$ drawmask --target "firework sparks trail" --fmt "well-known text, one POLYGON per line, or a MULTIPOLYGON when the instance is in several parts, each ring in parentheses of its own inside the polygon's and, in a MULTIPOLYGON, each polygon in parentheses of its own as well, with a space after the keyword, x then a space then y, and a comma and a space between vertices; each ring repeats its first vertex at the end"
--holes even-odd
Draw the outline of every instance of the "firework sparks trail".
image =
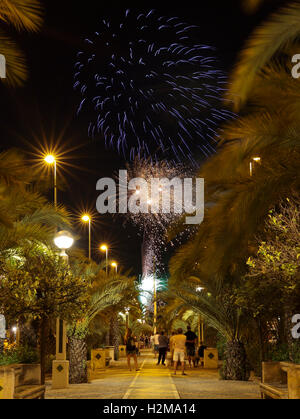
POLYGON ((88 131, 90 136, 101 136, 108 147, 114 147, 128 159, 151 157, 154 161, 164 158, 178 162, 188 160, 193 161, 197 149, 207 156, 213 153, 219 125, 233 115, 223 108, 221 101, 226 80, 223 74, 217 67, 213 48, 196 43, 193 39, 197 27, 180 21, 177 17, 158 16, 154 10, 144 13, 127 10, 122 17, 113 21, 103 20, 94 34, 85 40, 85 48, 78 53, 75 67, 74 88, 81 93, 81 100, 77 113, 86 112, 90 120, 88 131))
POLYGON ((145 180, 148 186, 147 188, 139 189, 128 191, 126 186, 119 182, 121 186, 121 192, 116 198, 120 205, 123 199, 129 199, 134 195, 137 200, 141 202, 147 202, 148 208, 148 212, 139 212, 135 213, 129 212, 125 213, 126 221, 132 222, 139 230, 143 237, 143 271, 144 275, 153 273, 153 263, 155 258, 158 270, 163 266, 162 257, 169 246, 174 246, 175 242, 180 242, 183 237, 186 238, 187 232, 191 233, 195 230, 191 225, 186 232, 179 233, 175 241, 168 241, 167 236, 168 230, 173 227, 184 214, 175 211, 176 204, 182 204, 182 199, 178 203, 176 194, 167 186, 162 182, 159 186, 159 195, 153 196, 151 189, 151 179, 157 179, 161 180, 166 179, 170 180, 176 178, 181 180, 192 177, 191 169, 187 169, 184 165, 178 164, 173 166, 164 161, 160 162, 152 163, 150 159, 146 160, 140 160, 136 158, 132 165, 127 164, 127 170, 128 182, 132 179, 137 178, 141 178, 145 180), (166 193, 170 199, 170 211, 165 213, 161 211, 163 198, 166 193))

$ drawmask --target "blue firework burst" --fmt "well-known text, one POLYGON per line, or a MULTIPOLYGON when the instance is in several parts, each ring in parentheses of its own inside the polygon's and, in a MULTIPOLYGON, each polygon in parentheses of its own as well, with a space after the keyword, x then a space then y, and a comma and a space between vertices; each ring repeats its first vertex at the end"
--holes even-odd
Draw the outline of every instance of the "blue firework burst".
POLYGON ((151 155, 153 159, 169 158, 174 161, 193 160, 197 148, 206 156, 213 152, 216 139, 216 130, 220 123, 231 116, 230 112, 222 108, 221 100, 224 90, 225 79, 223 73, 217 69, 212 47, 197 44, 194 40, 194 33, 198 28, 180 21, 177 17, 158 16, 154 10, 144 13, 137 13, 127 9, 122 17, 113 21, 103 19, 97 32, 85 41, 85 47, 78 53, 75 68, 75 88, 79 90, 82 96, 78 111, 87 114, 90 121, 88 131, 90 136, 103 138, 107 146, 116 147, 119 152, 132 159, 136 157, 145 158, 151 155))

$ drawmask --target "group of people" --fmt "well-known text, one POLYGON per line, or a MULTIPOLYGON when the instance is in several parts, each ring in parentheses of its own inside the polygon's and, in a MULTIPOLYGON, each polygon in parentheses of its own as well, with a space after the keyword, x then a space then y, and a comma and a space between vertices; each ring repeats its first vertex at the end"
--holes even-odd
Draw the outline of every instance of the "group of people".
POLYGON ((142 335, 139 340, 140 349, 146 349, 150 347, 150 337, 146 335, 147 336, 142 335))
POLYGON ((206 347, 201 341, 196 353, 196 348, 198 341, 197 335, 192 331, 190 326, 187 326, 187 331, 185 335, 180 327, 175 333, 174 331, 169 339, 163 331, 154 335, 152 339, 154 348, 154 357, 158 351, 158 360, 157 365, 161 364, 165 365, 166 354, 169 348, 171 355, 171 365, 174 365, 174 374, 176 374, 177 366, 181 363, 182 374, 185 375, 185 357, 187 357, 191 369, 193 363, 194 368, 199 365, 199 362, 203 363, 204 351, 206 347))
MULTIPOLYGON (((187 330, 184 335, 182 328, 180 328, 169 337, 162 331, 152 336, 149 340, 153 347, 154 351, 154 357, 158 352, 158 358, 157 365, 161 364, 166 366, 165 362, 168 350, 171 352, 171 366, 174 366, 174 374, 176 375, 178 365, 181 364, 182 375, 186 375, 185 370, 185 357, 187 356, 190 368, 198 366, 199 364, 202 365, 203 361, 205 345, 200 341, 196 353, 196 349, 198 341, 198 336, 192 331, 190 326, 187 326, 187 330)), ((131 329, 128 328, 126 332, 125 339, 126 351, 128 368, 131 372, 131 358, 133 358, 136 371, 139 371, 137 359, 137 355, 139 351, 138 346, 139 348, 138 342, 135 336, 133 336, 131 329)))

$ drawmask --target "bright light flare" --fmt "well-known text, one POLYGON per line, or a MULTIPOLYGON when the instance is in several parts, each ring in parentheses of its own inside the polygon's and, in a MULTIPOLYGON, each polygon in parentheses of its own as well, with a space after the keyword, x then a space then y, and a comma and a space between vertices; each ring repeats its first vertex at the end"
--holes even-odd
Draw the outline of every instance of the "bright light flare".
POLYGON ((88 214, 84 214, 81 218, 82 221, 84 222, 88 222, 92 219, 91 218, 88 214))
POLYGON ((73 244, 74 240, 72 236, 69 232, 65 231, 62 231, 58 233, 54 239, 54 242, 57 247, 62 250, 65 250, 70 248, 73 244))
POLYGON ((48 164, 54 164, 56 160, 54 156, 50 154, 48 155, 44 158, 44 161, 48 164))

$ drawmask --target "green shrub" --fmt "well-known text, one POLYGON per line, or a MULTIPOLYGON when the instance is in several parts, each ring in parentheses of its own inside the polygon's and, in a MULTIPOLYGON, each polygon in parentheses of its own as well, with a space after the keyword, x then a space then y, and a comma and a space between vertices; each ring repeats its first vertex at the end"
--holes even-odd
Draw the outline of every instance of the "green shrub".
POLYGON ((2 353, 0 353, 0 366, 9 365, 9 364, 20 363, 19 358, 17 353, 16 350, 10 350, 2 353))
POLYGON ((272 361, 294 362, 295 363, 300 364, 300 342, 294 342, 290 347, 286 344, 281 344, 273 345, 269 348, 268 355, 268 359, 272 361))
POLYGON ((296 341, 291 345, 290 352, 290 356, 292 361, 297 364, 300 364, 300 341, 296 341))
POLYGON ((6 350, 1 354, 0 355, 0 365, 8 365, 16 363, 24 363, 29 364, 33 363, 38 362, 38 355, 36 350, 32 348, 25 346, 23 347, 19 347, 6 350))
POLYGON ((245 343, 245 348, 248 360, 250 365, 250 369, 254 372, 255 376, 260 377, 261 377, 261 360, 260 347, 259 343, 257 339, 249 339, 249 340, 246 345, 245 343))

